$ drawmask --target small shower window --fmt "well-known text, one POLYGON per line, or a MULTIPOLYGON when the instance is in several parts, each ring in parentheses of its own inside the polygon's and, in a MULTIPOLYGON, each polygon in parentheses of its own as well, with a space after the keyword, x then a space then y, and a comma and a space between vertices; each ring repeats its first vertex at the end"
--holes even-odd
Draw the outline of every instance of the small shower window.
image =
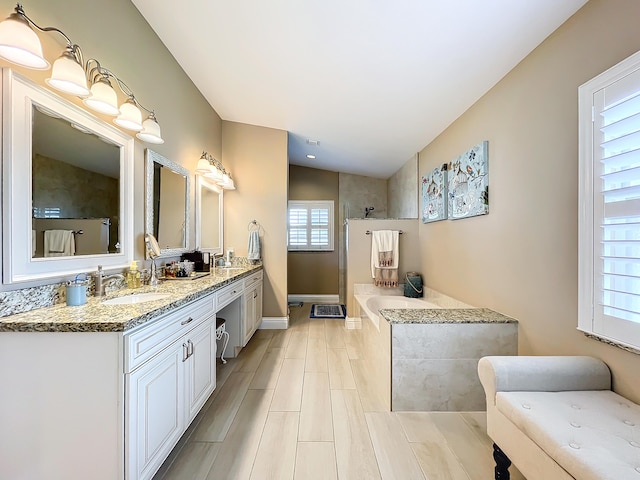
POLYGON ((334 201, 290 201, 288 212, 288 249, 295 251, 331 251, 334 249, 333 240, 333 217, 334 201))

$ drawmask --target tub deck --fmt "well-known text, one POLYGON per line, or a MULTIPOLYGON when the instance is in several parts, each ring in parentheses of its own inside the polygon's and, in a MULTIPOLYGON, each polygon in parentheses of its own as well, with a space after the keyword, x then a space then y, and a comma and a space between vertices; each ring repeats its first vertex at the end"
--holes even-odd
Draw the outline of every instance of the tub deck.
MULTIPOLYGON (((387 408, 394 411, 480 411, 486 409, 485 395, 477 374, 477 363, 480 358, 487 355, 517 355, 517 321, 492 310, 477 308, 443 308, 436 304, 436 308, 382 309, 378 315, 368 309, 367 304, 371 305, 370 296, 362 295, 356 297, 360 320, 360 334, 368 361, 374 364, 381 377, 389 380, 380 389, 379 396, 386 399, 387 408)), ((427 301, 433 304, 432 298, 427 293, 427 301)))

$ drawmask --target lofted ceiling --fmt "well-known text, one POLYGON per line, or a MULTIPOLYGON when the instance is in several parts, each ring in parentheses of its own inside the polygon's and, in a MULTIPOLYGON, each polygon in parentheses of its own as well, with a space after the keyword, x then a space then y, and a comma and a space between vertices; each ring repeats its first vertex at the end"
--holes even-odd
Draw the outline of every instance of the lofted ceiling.
POLYGON ((289 132, 289 159, 292 164, 383 178, 387 178, 438 135, 586 2, 586 0, 307 0, 245 0, 233 1, 211 0, 131 0, 213 108, 225 120, 285 130, 289 132))

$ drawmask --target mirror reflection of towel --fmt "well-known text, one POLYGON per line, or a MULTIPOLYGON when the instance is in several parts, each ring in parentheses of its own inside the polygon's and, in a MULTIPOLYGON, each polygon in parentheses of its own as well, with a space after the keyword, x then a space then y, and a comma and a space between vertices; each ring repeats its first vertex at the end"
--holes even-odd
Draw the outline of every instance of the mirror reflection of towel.
POLYGON ((75 241, 73 231, 69 230, 46 230, 44 233, 44 257, 65 256, 71 256, 75 254, 75 241))

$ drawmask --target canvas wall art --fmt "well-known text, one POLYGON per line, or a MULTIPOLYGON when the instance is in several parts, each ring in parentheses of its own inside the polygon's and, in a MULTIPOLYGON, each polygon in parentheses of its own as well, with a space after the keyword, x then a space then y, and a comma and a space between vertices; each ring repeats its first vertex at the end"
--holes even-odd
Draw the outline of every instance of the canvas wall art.
POLYGON ((448 219, 460 219, 489 213, 488 168, 488 141, 483 141, 456 158, 450 163, 448 174, 448 219))
POLYGON ((422 177, 422 222, 425 223, 433 222, 447 219, 447 170, 439 167, 422 177))

